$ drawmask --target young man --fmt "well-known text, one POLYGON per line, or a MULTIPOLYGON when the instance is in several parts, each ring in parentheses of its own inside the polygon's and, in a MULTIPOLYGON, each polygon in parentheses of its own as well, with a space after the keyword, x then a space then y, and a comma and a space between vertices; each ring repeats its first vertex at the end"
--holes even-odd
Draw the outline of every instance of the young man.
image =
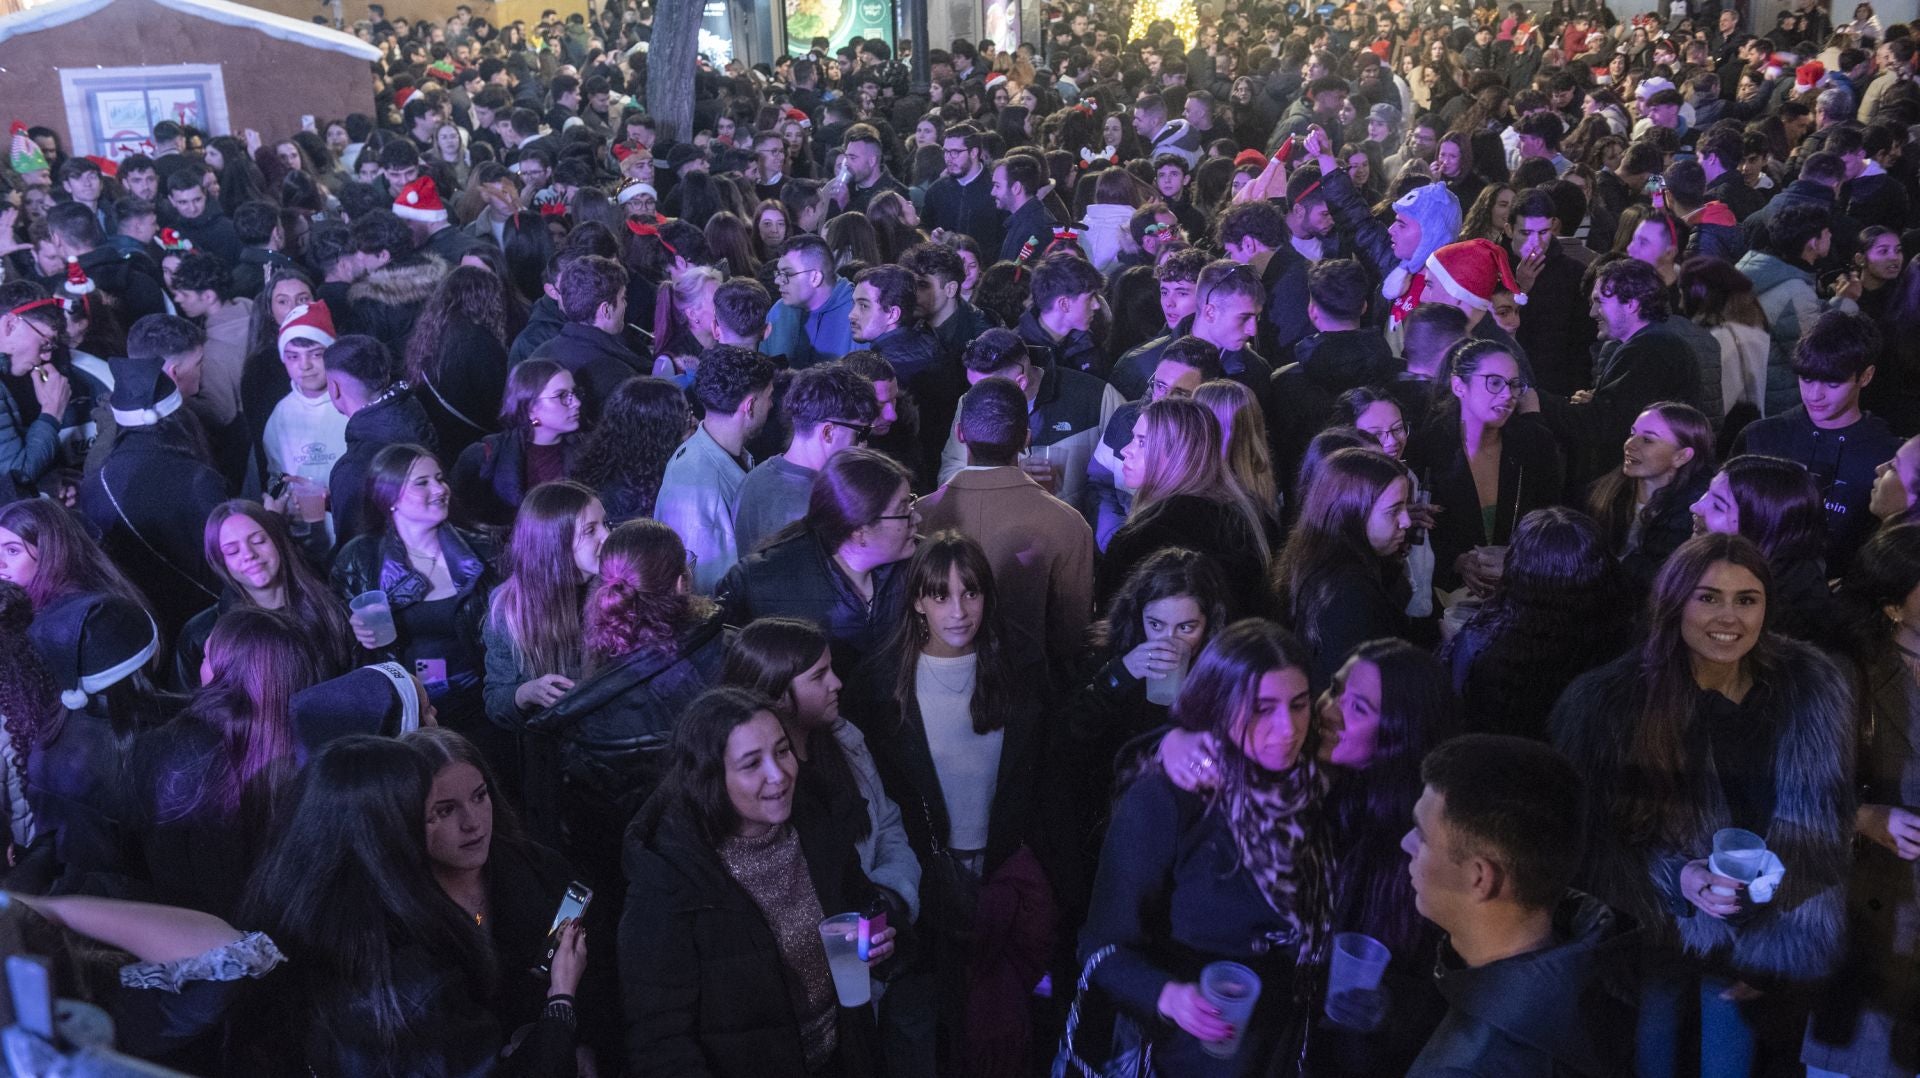
POLYGON ((624 338, 627 309, 627 272, 613 259, 589 255, 568 261, 561 265, 556 283, 557 305, 566 322, 555 336, 534 350, 531 357, 555 360, 572 372, 587 403, 589 414, 597 415, 600 408, 626 378, 651 373, 651 365, 626 345, 624 338))
POLYGON ((1864 314, 1830 311, 1820 316, 1797 343, 1793 367, 1801 403, 1785 412, 1756 421, 1742 430, 1733 445, 1733 454, 1754 453, 1797 461, 1806 466, 1822 490, 1826 515, 1826 565, 1829 576, 1842 576, 1877 523, 1868 509, 1877 464, 1893 458, 1901 442, 1883 420, 1862 410, 1861 391, 1874 379, 1883 339, 1873 320, 1864 314))
POLYGON ((1426 303, 1414 308, 1405 321, 1401 359, 1405 368, 1386 386, 1400 404, 1403 416, 1424 416, 1430 413, 1437 395, 1446 391, 1442 381, 1445 358, 1455 344, 1466 337, 1468 328, 1465 312, 1456 307, 1435 303, 1426 303))
POLYGON ((345 419, 345 450, 336 460, 328 478, 329 500, 334 516, 336 542, 344 543, 362 532, 366 475, 376 454, 390 444, 414 444, 435 448, 436 440, 431 421, 405 381, 395 380, 393 356, 378 339, 364 335, 347 335, 327 346, 324 353, 327 391, 330 401, 345 419))
POLYGON ((1155 188, 1160 197, 1174 214, 1188 236, 1203 236, 1207 230, 1207 220, 1192 203, 1190 185, 1193 166, 1185 156, 1172 153, 1163 153, 1156 156, 1152 161, 1155 188))
POLYGON ((1598 900, 1571 889, 1585 842, 1581 776, 1567 759, 1542 743, 1513 737, 1473 734, 1445 742, 1426 756, 1421 769, 1425 788, 1414 809, 1413 827, 1403 839, 1418 912, 1445 932, 1434 980, 1449 1009, 1408 1073, 1410 1078, 1448 1078, 1459 1075, 1613 1075, 1633 1073, 1636 1014, 1631 977, 1637 943, 1634 925, 1598 900))
POLYGON ((278 352, 293 389, 275 405, 264 426, 262 438, 269 487, 277 476, 287 476, 298 492, 306 496, 325 496, 334 465, 345 455, 348 418, 330 400, 324 351, 337 340, 331 314, 324 303, 316 302, 289 310, 278 336, 278 352))
POLYGON ((365 274, 349 288, 350 324, 360 331, 378 339, 392 351, 403 351, 417 315, 452 267, 420 249, 411 224, 391 212, 378 210, 355 217, 350 228, 365 274))
POLYGON ((1168 120, 1168 104, 1158 93, 1140 97, 1135 103, 1134 126, 1142 142, 1147 148, 1149 158, 1156 158, 1163 153, 1175 154, 1185 160, 1190 167, 1197 167, 1201 156, 1202 146, 1198 136, 1184 119, 1168 120))
POLYGON ((768 315, 773 305, 772 297, 763 285, 751 278, 732 278, 714 290, 712 302, 713 314, 712 335, 716 343, 757 349, 770 331, 768 315))
POLYGON ((216 257, 196 250, 182 258, 174 274, 172 294, 180 314, 200 321, 206 341, 200 390, 191 404, 216 437, 237 419, 241 408, 241 378, 248 354, 252 301, 242 298, 227 298, 234 293, 228 268, 216 257))
POLYGON ((733 530, 742 488, 752 462, 744 446, 765 423, 770 411, 775 371, 774 363, 749 349, 718 345, 702 354, 691 393, 705 411, 699 425, 668 462, 657 498, 654 516, 679 534, 693 560, 691 586, 699 594, 712 594, 714 587, 742 556, 733 530))
POLYGON ((1288 356, 1293 346, 1311 330, 1305 312, 1309 263, 1290 247, 1284 211, 1276 204, 1265 200, 1235 204, 1222 213, 1217 225, 1217 237, 1228 258, 1252 268, 1267 294, 1258 336, 1261 353, 1278 357, 1288 356))
POLYGON ((1339 395, 1361 386, 1387 384, 1399 367, 1383 335, 1374 327, 1362 328, 1373 286, 1367 271, 1356 260, 1344 259, 1316 264, 1309 272, 1307 316, 1317 332, 1299 342, 1293 350, 1295 361, 1274 372, 1271 379, 1270 438, 1274 446, 1274 466, 1283 481, 1296 474, 1300 460, 1313 434, 1323 428, 1339 395))
POLYGON ((1512 268, 1517 288, 1529 298, 1520 309, 1520 325, 1514 337, 1526 351, 1542 390, 1566 396, 1586 387, 1592 374, 1588 353, 1599 332, 1590 313, 1590 299, 1581 289, 1582 266, 1569 256, 1559 240, 1561 223, 1554 200, 1547 190, 1536 189, 1517 195, 1510 212, 1515 258, 1512 268))
POLYGON ((1211 261, 1205 251, 1198 248, 1186 248, 1167 257, 1153 271, 1158 287, 1161 307, 1165 321, 1165 333, 1130 350, 1117 361, 1107 379, 1127 400, 1138 400, 1144 394, 1161 352, 1177 335, 1178 326, 1195 313, 1198 300, 1196 289, 1199 275, 1211 261))
POLYGON ((1037 250, 1051 237, 1054 223, 1038 193, 1044 182, 1045 173, 1039 160, 1024 154, 1013 154, 996 163, 992 168, 991 193, 997 208, 1008 214, 996 261, 1019 261, 1022 249, 1030 244, 1037 250))
POLYGON ((1105 357, 1091 335, 1091 322, 1106 283, 1100 273, 1078 253, 1056 252, 1040 258, 1032 267, 1031 307, 1023 313, 1016 328, 1020 337, 1036 349, 1049 365, 1102 377, 1106 371, 1105 357))
POLYGON ((964 265, 954 249, 938 241, 914 245, 900 256, 899 265, 915 276, 918 313, 933 334, 942 356, 956 360, 969 342, 995 324, 995 319, 960 296, 960 283, 964 276, 964 265))
POLYGON ((1753 248, 1734 265, 1752 282, 1754 293, 1766 318, 1771 339, 1762 412, 1770 416, 1790 409, 1797 401, 1797 394, 1786 374, 1793 369, 1798 342, 1804 330, 1814 324, 1824 306, 1815 289, 1815 265, 1827 256, 1833 243, 1832 212, 1816 204, 1790 205, 1774 213, 1764 229, 1768 249, 1753 248))
POLYGON ((869 124, 856 124, 847 131, 845 138, 843 166, 850 182, 843 184, 836 179, 828 185, 833 198, 846 212, 865 213, 873 197, 883 191, 893 191, 905 198, 908 189, 889 173, 885 165, 881 135, 869 124))
POLYGON ((125 326, 147 315, 169 313, 158 265, 143 253, 126 254, 109 244, 95 214, 77 202, 53 206, 48 211, 44 222, 55 253, 62 259, 76 261, 125 326))
POLYGON ((788 368, 798 370, 836 359, 853 349, 851 314, 854 301, 854 286, 835 272, 832 254, 824 240, 810 234, 791 237, 783 243, 774 280, 782 302, 775 307, 769 321, 770 331, 760 350, 769 355, 786 356, 788 368))
POLYGON ((962 123, 946 129, 942 140, 944 173, 927 191, 923 222, 936 242, 950 233, 974 237, 983 250, 999 251, 1004 237, 1003 225, 994 199, 992 177, 987 169, 981 134, 972 124, 962 123))
POLYGON ((1091 528, 1078 512, 1045 490, 1020 468, 1018 461, 1030 438, 1027 399, 1017 384, 999 377, 978 381, 961 400, 955 438, 965 449, 967 466, 918 504, 925 534, 951 528, 975 538, 987 553, 1006 616, 1006 623, 1038 637, 1054 663, 1071 665, 1082 649, 1093 610, 1094 543, 1091 528))
POLYGON ((899 265, 880 265, 863 270, 855 279, 849 323, 853 340, 880 354, 892 364, 903 383, 913 386, 934 370, 940 357, 940 349, 933 335, 918 325, 915 276, 899 265))
POLYGON ((785 451, 756 465, 741 483, 733 523, 734 542, 741 553, 752 553, 781 528, 805 515, 813 483, 820 470, 840 451, 866 442, 880 411, 873 384, 841 363, 817 366, 794 375, 781 403, 793 435, 785 451))
POLYGON ((238 207, 233 217, 236 234, 242 246, 238 260, 231 267, 233 294, 248 297, 256 296, 264 285, 266 277, 277 269, 295 267, 295 262, 283 253, 286 243, 279 219, 280 207, 264 200, 253 200, 238 207))

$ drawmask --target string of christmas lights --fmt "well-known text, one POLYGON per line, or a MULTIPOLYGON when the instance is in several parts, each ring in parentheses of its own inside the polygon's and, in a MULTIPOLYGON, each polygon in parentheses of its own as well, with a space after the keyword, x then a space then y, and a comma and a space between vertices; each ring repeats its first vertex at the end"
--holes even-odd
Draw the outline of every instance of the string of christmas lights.
POLYGON ((1164 20, 1171 22, 1177 35, 1185 45, 1190 46, 1196 41, 1199 17, 1194 0, 1138 0, 1135 6, 1128 37, 1131 41, 1145 38, 1148 27, 1155 21, 1164 20))

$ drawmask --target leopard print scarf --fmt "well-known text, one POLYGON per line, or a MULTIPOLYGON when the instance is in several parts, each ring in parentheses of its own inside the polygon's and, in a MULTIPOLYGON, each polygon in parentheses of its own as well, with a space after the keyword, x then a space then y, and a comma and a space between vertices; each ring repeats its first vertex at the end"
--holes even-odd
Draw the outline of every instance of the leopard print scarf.
MULTIPOLYGON (((1222 753, 1222 786, 1213 803, 1225 813, 1241 860, 1270 907, 1288 923, 1298 966, 1305 972, 1325 966, 1331 915, 1330 859, 1326 856, 1323 811, 1328 781, 1310 752, 1286 772, 1269 772, 1235 752, 1222 753)), ((1296 978, 1296 989, 1312 981, 1311 977, 1296 978)))

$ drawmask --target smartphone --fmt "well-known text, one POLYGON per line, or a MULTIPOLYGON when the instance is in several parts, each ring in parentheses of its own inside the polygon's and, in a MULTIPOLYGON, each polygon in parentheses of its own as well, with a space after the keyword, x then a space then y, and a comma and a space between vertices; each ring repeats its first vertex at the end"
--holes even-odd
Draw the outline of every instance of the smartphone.
POLYGON ((267 492, 270 497, 277 499, 285 496, 289 488, 291 476, 282 473, 269 485, 267 492))
POLYGON ((870 952, 873 938, 884 932, 887 927, 887 914, 885 906, 876 902, 862 915, 857 924, 857 955, 861 962, 870 962, 870 952))
POLYGON ((559 932, 565 921, 582 919, 594 892, 583 883, 575 881, 570 883, 557 910, 548 934, 544 955, 537 968, 540 973, 545 974, 550 972, 552 962, 560 946, 559 932))

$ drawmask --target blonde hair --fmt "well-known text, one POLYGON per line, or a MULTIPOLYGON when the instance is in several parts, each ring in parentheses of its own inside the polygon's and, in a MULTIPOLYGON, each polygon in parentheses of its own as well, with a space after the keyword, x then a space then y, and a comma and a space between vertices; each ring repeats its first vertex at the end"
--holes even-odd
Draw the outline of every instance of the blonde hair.
POLYGON ((1194 391, 1193 399, 1213 412, 1223 431, 1222 459, 1228 478, 1238 485, 1265 518, 1273 518, 1279 504, 1277 481, 1271 458, 1264 418, 1256 397, 1248 387, 1229 379, 1216 379, 1204 383, 1194 391))
POLYGON ((1137 517, 1159 502, 1180 495, 1198 497, 1239 508, 1257 542, 1263 560, 1269 554, 1262 514, 1226 467, 1223 451, 1225 442, 1222 426, 1210 408, 1194 400, 1169 398, 1149 404, 1141 414, 1146 423, 1147 461, 1131 514, 1137 517))

